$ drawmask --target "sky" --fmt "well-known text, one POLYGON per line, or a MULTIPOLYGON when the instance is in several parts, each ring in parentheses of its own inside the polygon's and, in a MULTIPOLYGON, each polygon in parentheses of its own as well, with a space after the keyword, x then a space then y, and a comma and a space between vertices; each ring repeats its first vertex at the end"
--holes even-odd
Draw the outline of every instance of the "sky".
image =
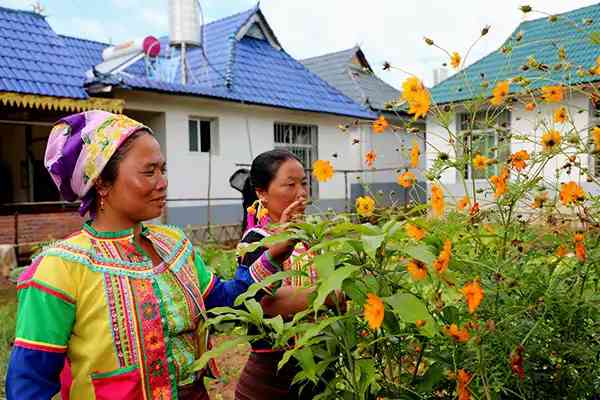
MULTIPOLYGON (((491 26, 489 34, 474 47, 465 63, 470 64, 498 48, 525 18, 539 18, 544 16, 541 12, 554 14, 597 3, 599 0, 454 0, 261 0, 260 7, 284 49, 296 59, 307 58, 360 45, 376 74, 398 89, 407 75, 399 70, 381 71, 385 61, 422 78, 427 85, 433 84, 433 70, 449 60, 443 51, 426 45, 422 39, 425 35, 450 52, 457 51, 463 56, 486 24, 491 26), (520 6, 527 4, 539 11, 525 15, 518 10, 520 6)), ((150 35, 159 36, 168 34, 168 0, 40 0, 49 23, 57 33, 118 44, 125 41, 150 35)), ((257 4, 255 0, 201 0, 205 18, 209 22, 249 9, 257 4)), ((34 0, 0 0, 0 6, 31 10, 34 0)))

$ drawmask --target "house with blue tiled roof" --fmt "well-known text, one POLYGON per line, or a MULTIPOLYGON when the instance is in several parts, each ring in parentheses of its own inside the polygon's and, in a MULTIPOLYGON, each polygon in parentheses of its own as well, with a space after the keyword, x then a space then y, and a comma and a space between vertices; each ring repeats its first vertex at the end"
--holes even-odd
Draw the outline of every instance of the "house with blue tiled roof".
MULTIPOLYGON (((567 128, 553 122, 553 112, 562 105, 571 116, 577 130, 589 133, 590 128, 600 124, 600 105, 591 101, 588 96, 578 92, 577 88, 595 85, 600 81, 600 75, 589 71, 596 66, 597 58, 600 54, 600 47, 594 37, 600 29, 600 3, 550 17, 544 17, 522 22, 514 31, 501 47, 438 84, 431 89, 432 100, 440 107, 455 110, 449 124, 451 131, 459 137, 477 137, 479 142, 475 145, 472 139, 465 139, 464 148, 473 154, 480 153, 489 157, 499 159, 499 163, 488 168, 484 174, 467 170, 466 177, 475 176, 475 190, 489 188, 488 177, 497 174, 500 167, 510 154, 520 150, 527 150, 530 155, 541 150, 541 137, 550 127, 566 132, 567 128), (497 113, 495 127, 489 128, 480 123, 481 129, 470 130, 471 123, 464 107, 474 101, 483 101, 490 112, 497 113), (511 105, 504 110, 494 109, 488 101, 497 82, 512 80, 509 89, 511 105), (562 103, 546 103, 530 93, 538 93, 542 86, 563 85, 566 95, 562 103), (512 138, 507 140, 504 132, 508 132, 512 138), (527 84, 527 90, 523 90, 523 84, 527 84)), ((433 166, 440 151, 454 156, 453 151, 447 140, 449 132, 430 115, 427 119, 426 133, 428 145, 427 159, 429 167, 433 166)), ((563 168, 560 176, 555 176, 555 170, 568 163, 568 153, 552 160, 545 170, 545 179, 549 182, 563 182, 577 178, 586 191, 594 193, 599 189, 585 181, 585 173, 568 174, 569 170, 563 168)), ((465 189, 460 182, 455 169, 444 171, 441 175, 441 181, 451 196, 458 198, 465 194, 465 189)), ((579 160, 581 169, 588 169, 596 176, 600 176, 600 161, 597 155, 591 154, 579 160)), ((476 116, 475 127, 486 118, 483 112, 476 116)), ((487 190, 486 195, 491 199, 492 193, 487 190)))
MULTIPOLYGON (((360 135, 357 120, 364 124, 376 118, 377 114, 336 89, 289 55, 278 40, 258 6, 249 10, 205 25, 201 28, 200 46, 174 46, 168 37, 153 39, 152 46, 160 44, 160 51, 150 55, 145 53, 120 64, 121 58, 107 56, 121 52, 129 45, 119 46, 55 34, 42 16, 30 12, 0 8, 0 102, 24 128, 35 118, 38 123, 28 142, 11 121, 0 122, 0 150, 12 154, 8 167, 12 181, 12 203, 60 200, 50 184, 29 177, 28 164, 37 164, 41 160, 50 122, 70 112, 93 105, 126 113, 153 128, 169 164, 169 189, 166 222, 183 225, 239 223, 241 216, 240 194, 230 187, 228 179, 242 165, 247 165, 261 152, 278 147, 286 148, 296 153, 308 167, 318 158, 331 159, 334 153, 340 155, 332 160, 337 170, 354 170, 362 168, 362 155, 352 141, 360 135), (349 132, 340 132, 338 125, 352 125, 349 132), (11 37, 1 37, 10 31, 11 37)), ((349 183, 338 173, 330 182, 310 185, 318 209, 343 208, 349 183)))
MULTIPOLYGON (((372 192, 396 193, 397 195, 390 198, 390 202, 403 203, 410 201, 424 202, 426 198, 426 185, 423 173, 426 164, 423 157, 415 169, 410 167, 408 153, 414 142, 418 143, 421 150, 421 154, 425 154, 425 142, 424 138, 425 126, 423 119, 416 121, 403 110, 393 110, 391 105, 400 102, 401 92, 378 77, 371 66, 360 46, 356 45, 352 48, 305 59, 301 61, 308 69, 359 104, 384 117, 394 128, 374 136, 369 126, 364 126, 361 132, 360 153, 365 154, 369 151, 374 151, 377 157, 372 167, 361 173, 362 182, 367 184, 372 192), (415 174, 417 182, 410 191, 401 187, 397 183, 398 172, 408 170, 415 174)), ((364 195, 365 185, 352 185, 352 197, 364 195)))

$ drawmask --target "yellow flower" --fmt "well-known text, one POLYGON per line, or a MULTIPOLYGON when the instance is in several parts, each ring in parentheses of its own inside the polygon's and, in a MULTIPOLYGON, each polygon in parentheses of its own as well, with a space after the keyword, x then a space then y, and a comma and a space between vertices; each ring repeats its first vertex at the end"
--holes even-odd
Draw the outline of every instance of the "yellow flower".
POLYGON ((89 160, 85 163, 84 170, 84 182, 86 182, 86 184, 89 179, 91 179, 95 177, 96 169, 95 159, 93 160, 89 160))
POLYGON ((502 81, 498 82, 492 92, 492 98, 490 101, 491 105, 498 106, 504 102, 509 92, 509 81, 502 81))
POLYGON ((100 152, 100 148, 97 142, 92 142, 86 146, 86 148, 91 159, 96 159, 100 152))
POLYGON ((416 177, 412 172, 408 171, 407 171, 397 176, 397 181, 399 185, 405 188, 409 188, 413 186, 413 185, 416 181, 416 177))
POLYGON ((365 154, 365 163, 366 163, 368 167, 372 167, 373 164, 377 157, 375 152, 371 150, 365 154))
POLYGON ((425 236, 425 230, 414 225, 408 222, 405 226, 406 231, 409 236, 413 239, 417 241, 422 240, 425 236))
POLYGON ((465 285, 462 291, 467 301, 469 312, 472 313, 478 308, 480 304, 483 299, 484 295, 483 289, 480 286, 479 282, 476 280, 465 285))
POLYGON ((461 211, 465 209, 469 204, 470 202, 468 196, 465 196, 459 200, 457 204, 457 209, 461 211))
POLYGON ((529 155, 527 151, 525 150, 521 150, 514 153, 511 157, 511 164, 514 169, 518 171, 523 171, 526 167, 526 161, 529 160, 529 155))
POLYGON ((411 168, 417 168, 419 160, 420 154, 420 149, 419 144, 415 141, 413 141, 412 147, 410 153, 410 164, 411 168))
POLYGON ((429 109, 431 100, 428 91, 423 91, 418 94, 412 99, 408 101, 409 105, 409 113, 414 115, 414 119, 416 120, 419 118, 424 117, 427 113, 429 109))
POLYGON ((554 111, 553 118, 553 119, 555 123, 561 123, 561 124, 566 122, 568 117, 567 111, 565 107, 560 107, 554 111))
POLYGON ((372 129, 374 133, 382 133, 389 127, 389 123, 382 114, 377 120, 372 123, 372 129))
POLYGON ((415 77, 409 77, 403 82, 402 87, 403 92, 402 93, 402 98, 407 101, 410 101, 424 91, 425 91, 425 87, 419 79, 415 77))
POLYGON ((375 201, 372 197, 368 196, 361 196, 356 199, 356 205, 357 213, 361 216, 366 217, 370 217, 373 213, 375 206, 375 201))
POLYGON ((564 97, 564 88, 559 85, 555 86, 546 86, 542 87, 542 96, 544 100, 548 103, 553 103, 562 101, 564 97))
POLYGON ((436 216, 441 216, 444 212, 444 196, 442 188, 437 184, 433 184, 431 190, 432 194, 431 195, 431 202, 433 214, 436 216))
POLYGON ((417 281, 424 279, 427 276, 428 272, 426 265, 420 261, 415 259, 408 262, 406 267, 409 273, 414 280, 417 281))
POLYGON ((490 161, 490 159, 486 157, 479 154, 478 154, 474 157, 473 161, 473 165, 475 169, 481 170, 485 169, 488 165, 490 161))
POLYGON ((545 133, 542 137, 542 144, 544 148, 545 151, 550 151, 554 150, 555 146, 556 146, 560 145, 561 141, 561 136, 559 132, 555 130, 549 130, 549 131, 545 133))
POLYGON ((461 61, 461 57, 459 53, 457 52, 453 52, 451 55, 450 62, 451 66, 455 69, 458 69, 460 65, 461 61))
POLYGON ((597 126, 592 129, 592 136, 595 146, 595 150, 600 151, 600 127, 597 126))
POLYGON ((312 173, 319 182, 325 182, 331 179, 333 175, 334 170, 332 165, 329 161, 323 160, 316 160, 313 164, 313 169, 312 173))
POLYGON ((371 329, 376 330, 380 328, 383 322, 384 316, 385 311, 383 301, 376 295, 372 293, 367 293, 367 301, 364 306, 364 317, 368 324, 371 329))

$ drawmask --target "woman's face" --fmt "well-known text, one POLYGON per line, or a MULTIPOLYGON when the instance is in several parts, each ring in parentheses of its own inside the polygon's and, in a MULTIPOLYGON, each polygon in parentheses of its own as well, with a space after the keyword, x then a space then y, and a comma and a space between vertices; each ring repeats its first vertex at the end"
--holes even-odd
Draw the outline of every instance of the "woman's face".
MULTIPOLYGON (((263 203, 269 210, 269 214, 274 222, 278 222, 284 210, 290 206, 294 201, 299 200, 306 201, 308 198, 308 184, 304 169, 301 163, 294 159, 290 159, 283 162, 280 166, 274 178, 271 182, 266 190, 257 190, 257 194, 263 203)), ((303 204, 295 208, 290 216, 293 216, 304 213, 305 205, 303 204)))
POLYGON ((160 146, 156 139, 150 134, 143 134, 135 139, 119 164, 117 178, 111 186, 105 199, 105 207, 108 206, 117 216, 131 221, 135 223, 152 219, 160 216, 166 204, 167 185, 166 168, 166 162, 160 151, 160 146))

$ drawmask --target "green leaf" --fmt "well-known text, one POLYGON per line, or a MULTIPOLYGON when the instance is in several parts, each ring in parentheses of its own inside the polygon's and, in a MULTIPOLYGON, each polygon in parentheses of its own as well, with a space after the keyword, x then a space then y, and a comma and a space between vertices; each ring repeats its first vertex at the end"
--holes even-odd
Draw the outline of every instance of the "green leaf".
POLYGON ((437 324, 422 301, 413 295, 408 293, 396 293, 395 295, 382 299, 391 306, 395 314, 399 316, 404 321, 410 323, 414 323, 418 320, 423 320, 427 323, 419 330, 428 336, 434 336, 438 331, 437 324))
POLYGON ((364 251, 372 258, 374 259, 377 251, 382 244, 385 238, 385 235, 376 235, 372 236, 368 235, 363 235, 361 238, 364 247, 364 251))
POLYGON ((373 359, 361 359, 356 361, 356 365, 359 375, 358 385, 359 397, 363 399, 368 397, 366 395, 368 391, 370 386, 375 382, 376 376, 376 371, 373 359))
POLYGON ((317 382, 316 371, 316 366, 313 354, 310 348, 304 347, 294 354, 294 356, 298 361, 302 369, 305 373, 307 378, 313 382, 317 382))
POLYGON ((320 321, 319 324, 311 324, 311 327, 307 329, 297 342, 294 348, 285 352, 281 360, 278 365, 278 369, 281 369, 289 360, 289 359, 312 339, 316 336, 321 334, 324 329, 331 324, 339 320, 342 317, 331 317, 320 321))
POLYGON ((315 257, 314 260, 315 267, 319 276, 324 277, 329 276, 334 271, 335 267, 335 256, 330 253, 328 254, 322 254, 315 257))
POLYGON ((423 262, 426 264, 431 265, 435 261, 436 257, 431 251, 430 247, 422 244, 408 246, 402 251, 406 254, 413 258, 423 262))
POLYGON ((226 351, 240 344, 246 343, 249 339, 245 337, 239 337, 234 339, 226 341, 222 343, 218 346, 211 350, 204 353, 198 360, 194 361, 190 367, 190 372, 194 372, 201 371, 206 366, 210 359, 215 358, 219 356, 226 351))
POLYGON ((283 319, 281 315, 276 315, 278 316, 269 319, 265 319, 264 321, 268 326, 272 327, 275 332, 279 335, 283 334, 284 327, 284 323, 283 319))
POLYGON ((332 291, 340 289, 344 281, 349 278, 352 274, 360 270, 360 267, 356 266, 345 266, 335 270, 328 275, 320 278, 317 290, 317 296, 313 303, 313 310, 316 312, 324 303, 327 297, 332 291))
POLYGON ((445 376, 444 370, 443 366, 439 363, 433 363, 428 369, 424 375, 417 380, 417 391, 421 393, 431 393, 436 384, 442 380, 445 376))
POLYGON ((261 306, 257 301, 253 299, 250 299, 246 301, 245 300, 244 304, 246 308, 250 313, 251 317, 252 316, 256 323, 260 324, 262 322, 263 316, 264 315, 263 310, 261 306))
POLYGON ((596 45, 600 45, 600 32, 598 31, 593 31, 595 32, 591 32, 589 36, 592 43, 596 45))
POLYGON ((236 299, 234 305, 238 306, 248 299, 255 297, 258 291, 263 289, 274 284, 275 283, 283 280, 291 275, 291 271, 282 271, 267 277, 260 282, 253 284, 249 287, 247 291, 239 295, 236 299))

